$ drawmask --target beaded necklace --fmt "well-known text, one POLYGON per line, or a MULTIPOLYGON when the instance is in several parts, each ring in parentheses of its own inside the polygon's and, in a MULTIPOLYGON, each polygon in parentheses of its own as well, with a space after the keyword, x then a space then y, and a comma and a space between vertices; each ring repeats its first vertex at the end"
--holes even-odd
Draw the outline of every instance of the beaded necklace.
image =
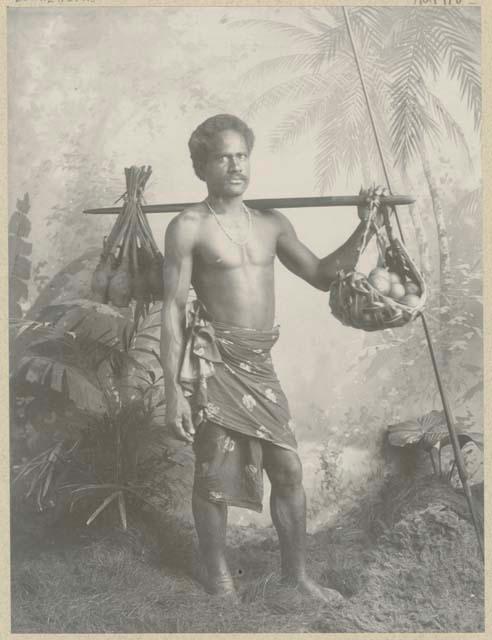
POLYGON ((219 226, 228 239, 234 244, 244 249, 248 242, 251 234, 252 224, 252 218, 251 213, 248 207, 243 203, 242 204, 243 209, 247 215, 248 219, 248 227, 246 235, 244 239, 239 241, 234 238, 227 229, 222 223, 219 217, 213 208, 206 199, 205 202, 216 221, 219 226))

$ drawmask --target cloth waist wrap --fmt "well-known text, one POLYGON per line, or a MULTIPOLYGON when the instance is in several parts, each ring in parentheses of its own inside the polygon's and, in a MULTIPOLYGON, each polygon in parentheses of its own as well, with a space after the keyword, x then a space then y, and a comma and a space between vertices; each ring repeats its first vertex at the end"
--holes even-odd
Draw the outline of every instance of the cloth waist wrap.
POLYGON ((192 407, 195 427, 204 421, 209 421, 229 430, 258 439, 268 441, 281 447, 295 451, 297 447, 289 406, 274 370, 270 352, 279 337, 279 326, 267 331, 232 326, 211 320, 200 300, 196 300, 188 307, 187 316, 186 342, 179 377, 180 384, 192 407))

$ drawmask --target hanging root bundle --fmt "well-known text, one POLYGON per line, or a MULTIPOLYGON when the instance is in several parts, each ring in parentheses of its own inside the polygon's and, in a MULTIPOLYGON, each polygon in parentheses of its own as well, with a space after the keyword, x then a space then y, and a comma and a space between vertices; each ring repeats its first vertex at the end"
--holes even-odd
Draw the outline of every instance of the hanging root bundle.
POLYGON ((136 315, 143 313, 152 301, 162 299, 163 292, 162 269, 163 257, 155 242, 146 216, 142 210, 141 203, 145 186, 151 174, 151 166, 133 167, 125 168, 125 173, 127 190, 123 195, 124 205, 109 235, 103 242, 103 250, 99 262, 93 275, 91 286, 94 300, 104 303, 109 302, 118 307, 128 307, 132 299, 136 301, 136 315))
MULTIPOLYGON (((372 211, 367 224, 372 226, 375 231, 379 253, 378 266, 368 275, 354 271, 347 273, 340 271, 330 289, 330 305, 333 315, 345 325, 369 331, 400 327, 414 319, 424 308, 427 295, 426 285, 420 273, 408 254, 403 244, 393 236, 387 210, 383 210, 386 235, 374 225, 374 212, 380 204, 376 197, 371 203, 372 211)), ((364 247, 362 245, 359 257, 364 247)))

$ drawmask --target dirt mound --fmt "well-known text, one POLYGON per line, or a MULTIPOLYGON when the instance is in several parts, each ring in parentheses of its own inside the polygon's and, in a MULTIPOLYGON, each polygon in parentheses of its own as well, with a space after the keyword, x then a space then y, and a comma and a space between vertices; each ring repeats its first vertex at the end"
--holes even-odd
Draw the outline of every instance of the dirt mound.
POLYGON ((278 569, 279 560, 278 545, 273 527, 231 527, 229 531, 229 560, 241 600, 239 608, 207 595, 194 578, 199 562, 195 534, 189 518, 150 520, 143 526, 142 514, 133 520, 129 533, 115 533, 114 529, 84 531, 84 537, 54 541, 25 553, 21 547, 14 550, 12 565, 13 603, 13 629, 17 632, 127 633, 314 632, 480 632, 484 626, 484 575, 473 527, 468 520, 464 497, 444 483, 428 478, 411 483, 392 480, 381 492, 364 501, 335 525, 308 536, 308 572, 323 586, 337 589, 346 599, 340 604, 320 604, 279 582, 278 569))
POLYGON ((366 502, 346 517, 344 523, 331 530, 321 531, 315 536, 318 545, 330 549, 330 562, 323 575, 328 582, 350 597, 343 614, 334 620, 321 617, 310 627, 312 631, 325 632, 356 630, 384 632, 461 631, 483 631, 484 575, 474 528, 470 522, 464 497, 444 483, 429 476, 416 482, 391 482, 375 500, 366 502))

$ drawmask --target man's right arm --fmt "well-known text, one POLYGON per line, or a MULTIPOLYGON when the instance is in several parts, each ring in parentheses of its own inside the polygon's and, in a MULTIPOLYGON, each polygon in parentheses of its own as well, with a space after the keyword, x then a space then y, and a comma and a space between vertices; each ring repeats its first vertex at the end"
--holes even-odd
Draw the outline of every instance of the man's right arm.
POLYGON ((187 441, 192 441, 194 432, 190 407, 179 384, 179 368, 184 348, 185 313, 191 280, 193 261, 193 251, 197 226, 197 220, 193 212, 183 212, 171 221, 166 231, 163 270, 164 292, 161 316, 161 329, 160 352, 164 378, 166 405, 166 423, 177 438, 187 441))

